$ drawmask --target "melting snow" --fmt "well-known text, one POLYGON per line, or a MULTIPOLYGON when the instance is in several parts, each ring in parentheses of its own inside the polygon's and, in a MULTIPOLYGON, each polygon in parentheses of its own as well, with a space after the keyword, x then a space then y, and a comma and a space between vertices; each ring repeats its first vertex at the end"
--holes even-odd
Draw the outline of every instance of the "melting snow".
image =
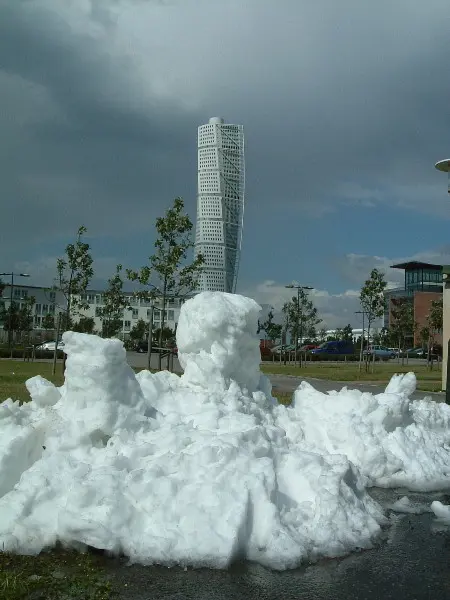
MULTIPOLYGON (((251 299, 223 293, 203 293, 183 304, 177 335, 180 362, 185 371, 181 377, 167 372, 135 374, 127 363, 122 342, 68 331, 64 336, 67 365, 65 383, 60 389, 38 376, 26 382, 33 401, 22 406, 10 399, 0 404, 0 548, 25 553, 37 553, 59 542, 74 547, 88 545, 125 555, 142 564, 162 563, 225 568, 232 560, 246 558, 276 569, 294 568, 303 560, 342 555, 358 548, 370 548, 387 521, 380 506, 367 492, 368 486, 401 486, 418 492, 450 488, 450 407, 427 400, 410 401, 416 382, 413 373, 393 378, 383 394, 373 395, 349 389, 324 395, 303 382, 294 394, 292 407, 280 406, 271 395, 270 381, 259 371, 259 345, 255 335, 260 307, 251 299)), ((449 509, 435 502, 432 509, 446 517, 449 509)))

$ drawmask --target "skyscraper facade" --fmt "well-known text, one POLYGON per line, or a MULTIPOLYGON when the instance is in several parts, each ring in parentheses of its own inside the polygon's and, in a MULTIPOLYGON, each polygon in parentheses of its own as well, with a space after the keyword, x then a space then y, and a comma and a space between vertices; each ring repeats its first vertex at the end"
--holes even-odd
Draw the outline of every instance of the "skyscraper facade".
POLYGON ((226 124, 222 118, 212 117, 207 124, 198 127, 198 186, 196 236, 195 244, 196 254, 201 253, 206 261, 199 282, 199 291, 221 291, 234 293, 236 289, 242 239, 244 207, 245 176, 243 127, 240 125, 226 124))

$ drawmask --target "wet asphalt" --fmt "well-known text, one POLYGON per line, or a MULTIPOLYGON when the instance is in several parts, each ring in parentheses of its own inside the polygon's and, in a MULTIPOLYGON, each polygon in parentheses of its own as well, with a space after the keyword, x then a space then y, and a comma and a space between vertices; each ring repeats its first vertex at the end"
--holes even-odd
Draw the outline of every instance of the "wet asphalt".
MULTIPOLYGON (((417 515, 402 515, 386 510, 391 522, 373 549, 354 553, 344 558, 323 560, 315 564, 307 564, 295 570, 280 572, 273 572, 253 563, 239 563, 231 566, 228 570, 190 569, 155 567, 127 566, 126 561, 117 559, 102 559, 121 600, 267 600, 271 599, 334 600, 370 600, 374 599, 417 600, 450 600, 450 530, 438 524, 432 513, 417 515)), ((386 507, 393 502, 406 494, 405 490, 390 491, 372 489, 372 495, 386 507)), ((410 499, 415 499, 428 506, 435 499, 450 503, 450 497, 439 494, 409 494, 410 499)))
MULTIPOLYGON (((297 569, 283 572, 274 572, 252 563, 238 563, 223 571, 204 569, 200 570, 176 568, 128 566, 125 560, 105 558, 105 565, 119 594, 119 600, 288 600, 292 599, 313 600, 370 600, 374 599, 417 600, 450 600, 450 529, 439 524, 431 512, 420 514, 398 514, 389 510, 388 506, 406 494, 427 508, 435 498, 445 503, 450 503, 450 494, 412 494, 405 490, 382 490, 373 488, 369 493, 384 506, 389 517, 389 524, 373 549, 353 553, 344 558, 323 560, 313 564, 306 564, 297 569)), ((274 390, 284 393, 292 392, 300 384, 301 378, 270 375, 274 390)), ((307 379, 315 387, 325 392, 334 389, 341 389, 345 383, 307 379)), ((354 384, 350 386, 374 393, 382 392, 385 387, 368 383, 354 384)), ((444 395, 417 392, 414 397, 432 396, 434 400, 441 401, 444 395)))

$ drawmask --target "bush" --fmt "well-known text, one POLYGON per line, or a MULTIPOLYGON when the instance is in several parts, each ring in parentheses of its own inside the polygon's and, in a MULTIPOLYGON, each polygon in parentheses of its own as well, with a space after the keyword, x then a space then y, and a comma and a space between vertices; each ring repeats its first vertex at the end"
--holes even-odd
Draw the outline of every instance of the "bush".
MULTIPOLYGON (((35 355, 35 359, 52 359, 55 353, 51 350, 36 350, 35 355)), ((24 358, 24 351, 26 356, 32 356, 31 350, 25 350, 22 348, 13 348, 12 358, 24 358)), ((0 358, 10 358, 12 352, 7 348, 0 348, 0 358)), ((57 358, 62 359, 64 354, 61 350, 57 350, 57 358)))

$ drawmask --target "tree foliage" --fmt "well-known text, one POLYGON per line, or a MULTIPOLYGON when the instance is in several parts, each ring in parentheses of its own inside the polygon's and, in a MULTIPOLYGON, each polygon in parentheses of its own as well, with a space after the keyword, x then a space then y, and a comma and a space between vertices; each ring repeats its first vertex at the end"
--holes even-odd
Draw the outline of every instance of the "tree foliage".
POLYGON ((26 298, 20 303, 13 301, 7 308, 3 307, 1 312, 0 319, 3 323, 4 330, 9 332, 18 334, 20 336, 25 333, 29 333, 33 328, 33 309, 35 302, 35 298, 31 296, 26 298))
POLYGON ((122 329, 123 314, 125 309, 131 309, 129 298, 126 297, 123 291, 123 286, 124 282, 121 275, 122 269, 122 265, 118 264, 116 268, 116 272, 108 281, 108 286, 102 295, 102 306, 98 311, 98 315, 102 321, 102 337, 112 337, 117 335, 122 329))
POLYGON ((272 308, 268 314, 267 318, 264 322, 260 323, 260 330, 264 331, 268 339, 273 342, 281 337, 283 325, 279 324, 273 322, 274 316, 272 308))
POLYGON ((399 349, 405 348, 407 338, 413 338, 416 325, 415 326, 413 303, 407 298, 393 298, 391 301, 392 305, 391 312, 392 316, 391 335, 399 349))
POLYGON ((352 324, 347 324, 342 330, 342 340, 350 342, 354 341, 353 340, 353 329, 351 325, 352 324))
POLYGON ((47 313, 42 319, 42 328, 48 331, 53 330, 56 328, 55 323, 55 315, 51 313, 47 313))
POLYGON ((314 339, 316 336, 316 326, 323 321, 319 318, 317 309, 306 293, 304 289, 298 289, 298 296, 292 297, 291 301, 284 304, 283 309, 287 325, 287 328, 290 333, 292 338, 309 338, 314 339))
POLYGON ((65 316, 62 320, 61 326, 63 330, 68 328, 71 322, 71 316, 74 310, 80 310, 87 309, 89 306, 85 299, 83 299, 90 281, 93 275, 93 260, 90 253, 90 248, 89 244, 83 241, 83 237, 87 230, 85 226, 80 226, 77 231, 77 237, 75 243, 71 243, 66 246, 65 253, 65 257, 57 259, 57 283, 53 289, 58 290, 63 294, 67 304, 64 308, 65 316))
MULTIPOLYGON (((194 246, 192 235, 193 224, 188 215, 184 213, 184 201, 179 197, 174 200, 173 206, 166 211, 165 215, 156 220, 156 228, 157 238, 155 242, 155 253, 149 257, 149 264, 138 270, 127 269, 127 275, 130 280, 139 283, 147 289, 136 292, 136 296, 148 302, 158 297, 162 298, 162 319, 159 340, 160 347, 162 346, 165 317, 166 298, 171 297, 184 297, 198 287, 199 276, 203 268, 204 258, 200 253, 191 262, 187 264, 188 253, 194 246)), ((161 355, 158 362, 161 369, 161 355)))
POLYGON ((94 318, 85 316, 81 316, 79 320, 75 323, 71 327, 73 331, 81 333, 93 334, 95 326, 95 322, 94 318))
POLYGON ((387 285, 384 274, 376 268, 371 271, 370 277, 365 282, 361 290, 360 297, 360 303, 366 317, 367 323, 368 338, 370 338, 370 330, 374 321, 382 317, 384 313, 385 304, 384 291, 387 285))
POLYGON ((149 324, 142 319, 139 319, 135 324, 129 333, 129 337, 136 342, 141 341, 146 339, 148 334, 149 324))

